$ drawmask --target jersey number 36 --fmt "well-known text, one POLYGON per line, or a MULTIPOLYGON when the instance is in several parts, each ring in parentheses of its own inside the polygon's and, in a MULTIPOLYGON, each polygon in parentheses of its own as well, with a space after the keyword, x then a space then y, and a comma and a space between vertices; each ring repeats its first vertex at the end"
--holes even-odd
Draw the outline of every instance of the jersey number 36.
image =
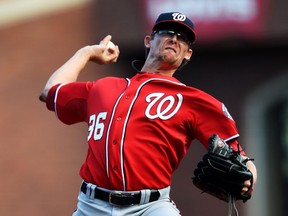
POLYGON ((100 140, 102 138, 104 130, 104 125, 103 120, 105 120, 107 115, 107 112, 102 112, 97 115, 95 114, 91 115, 89 119, 88 137, 88 139, 89 141, 93 134, 93 139, 96 140, 100 140))

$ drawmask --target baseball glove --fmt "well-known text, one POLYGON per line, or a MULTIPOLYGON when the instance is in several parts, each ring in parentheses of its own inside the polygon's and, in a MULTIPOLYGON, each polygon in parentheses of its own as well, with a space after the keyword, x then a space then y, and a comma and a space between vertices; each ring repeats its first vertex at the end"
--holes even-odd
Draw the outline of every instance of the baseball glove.
POLYGON ((196 169, 194 171, 194 177, 192 177, 193 184, 202 191, 220 199, 227 202, 230 202, 229 197, 233 197, 234 200, 241 200, 245 202, 252 197, 250 195, 246 195, 242 193, 242 189, 246 180, 250 180, 253 184, 253 176, 247 167, 246 164, 249 159, 245 159, 240 155, 240 151, 235 151, 223 140, 219 136, 215 134, 209 138, 209 142, 208 153, 204 155, 202 161, 199 162, 196 169))

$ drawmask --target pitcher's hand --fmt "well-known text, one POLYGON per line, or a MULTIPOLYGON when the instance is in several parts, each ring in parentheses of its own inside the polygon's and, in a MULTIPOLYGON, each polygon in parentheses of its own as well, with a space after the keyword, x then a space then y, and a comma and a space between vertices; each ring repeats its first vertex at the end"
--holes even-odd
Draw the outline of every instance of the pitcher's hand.
POLYGON ((88 46, 90 49, 91 54, 90 55, 90 61, 96 62, 97 63, 101 65, 110 63, 115 62, 116 62, 120 53, 118 46, 113 44, 114 43, 108 43, 111 41, 112 37, 111 35, 107 35, 98 45, 94 45, 88 46))

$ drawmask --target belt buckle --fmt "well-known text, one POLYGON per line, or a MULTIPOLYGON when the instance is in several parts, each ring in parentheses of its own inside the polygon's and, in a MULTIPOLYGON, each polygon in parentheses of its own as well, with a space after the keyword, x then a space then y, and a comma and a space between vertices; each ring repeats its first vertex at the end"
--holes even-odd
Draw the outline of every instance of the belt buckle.
POLYGON ((114 193, 109 193, 109 203, 115 206, 125 206, 125 205, 127 206, 135 204, 135 203, 132 202, 133 198, 134 199, 136 198, 132 195, 134 194, 123 193, 119 192, 112 192, 114 193), (117 203, 117 200, 116 202, 115 198, 123 199, 125 200, 121 200, 123 201, 117 203), (129 202, 130 203, 125 203, 125 202, 129 202), (128 200, 125 198, 129 198, 128 200))

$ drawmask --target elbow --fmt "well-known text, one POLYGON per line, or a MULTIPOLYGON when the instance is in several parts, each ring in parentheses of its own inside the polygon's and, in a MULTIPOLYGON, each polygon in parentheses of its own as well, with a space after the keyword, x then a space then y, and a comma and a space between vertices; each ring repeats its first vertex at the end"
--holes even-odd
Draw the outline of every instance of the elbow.
POLYGON ((39 100, 42 102, 46 102, 48 93, 49 92, 45 89, 44 89, 39 96, 39 100))
POLYGON ((47 88, 45 85, 45 88, 44 88, 39 96, 39 99, 40 101, 45 103, 47 100, 48 93, 50 89, 51 88, 47 88))
POLYGON ((39 97, 39 99, 40 101, 45 103, 47 98, 46 95, 45 96, 42 92, 39 97))

